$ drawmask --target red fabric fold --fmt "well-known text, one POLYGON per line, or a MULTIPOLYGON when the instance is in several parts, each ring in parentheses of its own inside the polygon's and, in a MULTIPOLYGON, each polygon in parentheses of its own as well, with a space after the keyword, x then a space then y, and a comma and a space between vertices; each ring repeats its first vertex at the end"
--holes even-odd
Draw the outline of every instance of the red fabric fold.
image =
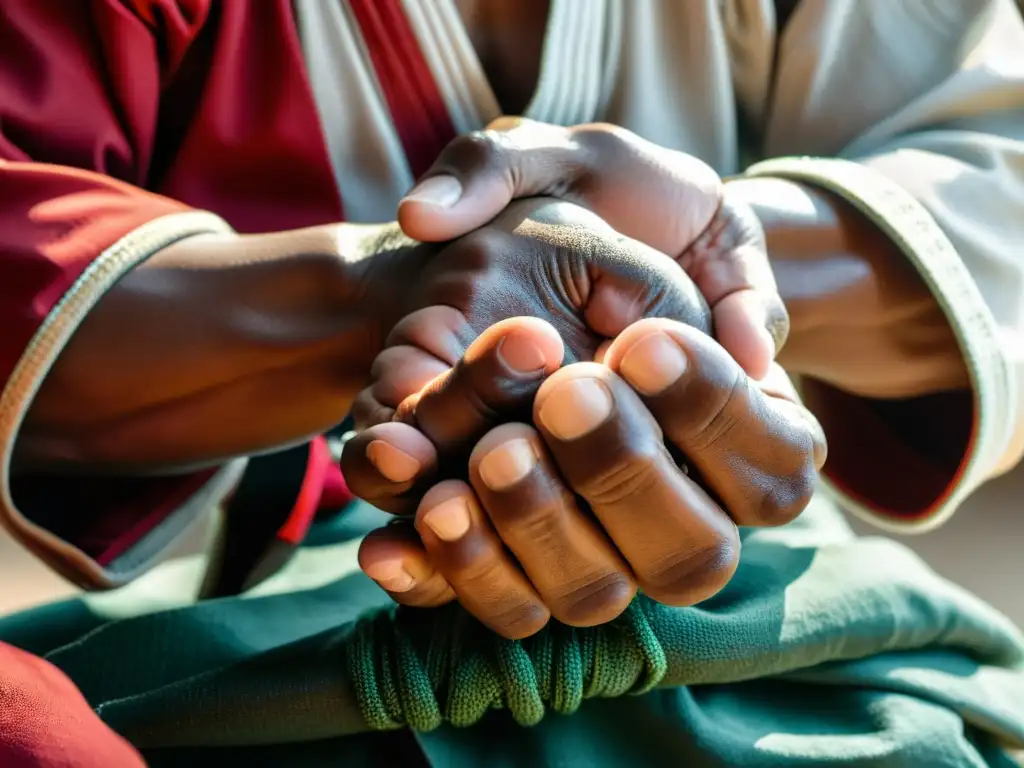
POLYGON ((106 726, 95 713, 73 683, 59 670, 48 662, 0 642, 0 765, 4 768, 144 768, 145 762, 132 746, 106 726))

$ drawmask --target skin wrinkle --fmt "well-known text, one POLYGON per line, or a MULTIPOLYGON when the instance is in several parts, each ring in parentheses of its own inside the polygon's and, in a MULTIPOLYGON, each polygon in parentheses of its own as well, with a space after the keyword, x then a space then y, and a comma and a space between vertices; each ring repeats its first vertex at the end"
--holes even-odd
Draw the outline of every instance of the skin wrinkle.
MULTIPOLYGON (((725 510, 757 525, 777 525, 800 511, 805 490, 813 488, 813 441, 809 424, 798 416, 799 407, 764 411, 768 400, 750 388, 737 388, 734 382, 743 379, 735 362, 700 333, 666 321, 644 320, 633 335, 633 345, 659 328, 671 328, 691 363, 667 394, 655 395, 644 408, 632 391, 606 367, 586 364, 561 369, 543 384, 534 401, 534 421, 549 399, 565 381, 600 376, 614 386, 614 411, 596 428, 566 442, 543 437, 554 465, 536 464, 529 475, 496 496, 479 487, 470 458, 470 477, 479 495, 479 504, 494 524, 500 539, 514 553, 513 567, 522 569, 533 581, 541 601, 558 619, 582 626, 600 622, 595 617, 604 610, 616 616, 631 593, 619 591, 607 570, 580 536, 558 541, 559 520, 598 526, 601 542, 606 539, 633 567, 614 572, 639 579, 650 598, 679 606, 708 598, 729 580, 739 548, 737 527, 725 510), (704 452, 696 450, 705 471, 687 479, 667 449, 654 412, 662 419, 685 414, 692 424, 674 424, 679 445, 692 452, 694 443, 709 442, 704 452), (598 585, 586 587, 595 597, 571 615, 561 596, 576 593, 584 575, 598 585), (641 527, 631 524, 629 511, 637 504, 666 513, 641 527), (733 480, 726 494, 713 494, 706 478, 733 480), (740 431, 735 428, 753 419, 760 428, 740 431), (727 445, 714 438, 722 429, 730 435, 727 445), (694 408, 681 411, 674 404, 691 400, 694 408), (727 416, 734 428, 714 428, 727 416), (782 474, 778 490, 765 482, 782 474), (806 439, 795 436, 792 430, 804 430, 806 439), (566 559, 575 564, 570 571, 563 564, 566 559), (577 493, 586 503, 576 505, 577 493)), ((484 454, 529 426, 505 423, 483 437, 474 452, 484 454)), ((627 340, 619 351, 610 350, 609 365, 614 366, 632 346, 627 340)), ((478 595, 466 604, 473 613, 482 610, 478 595)), ((350 478, 357 493, 361 479, 355 474, 350 478)), ((477 616, 494 627, 494 617, 477 616)), ((401 598, 402 602, 419 605, 418 599, 401 598)))
MULTIPOLYGON (((820 429, 797 405, 773 399, 793 397, 790 391, 769 393, 758 385, 742 387, 736 382, 749 380, 731 356, 726 364, 721 347, 715 352, 675 325, 691 363, 683 381, 671 387, 672 395, 645 398, 646 407, 617 409, 612 429, 600 428, 561 446, 544 433, 557 466, 545 482, 563 484, 569 497, 578 493, 597 509, 572 509, 575 520, 601 521, 606 533, 640 572, 650 577, 651 570, 679 568, 679 583, 654 586, 653 598, 677 603, 705 597, 727 581, 738 548, 736 523, 773 526, 799 513, 824 453, 820 429), (652 453, 643 441, 656 421, 664 425, 678 457, 698 462, 688 479, 660 438, 661 450, 652 453), (629 524, 629 507, 659 510, 646 527, 629 524), (615 482, 607 493, 589 486, 604 473, 615 482)), ((767 308, 767 325, 777 340, 785 337, 785 309, 777 297, 768 264, 762 264, 765 239, 745 194, 725 195, 720 184, 719 195, 700 217, 698 242, 674 260, 614 232, 596 248, 581 227, 589 216, 564 218, 570 209, 554 206, 513 226, 542 252, 553 247, 540 258, 544 268, 528 274, 536 290, 548 289, 545 307, 580 299, 565 315, 551 319, 559 332, 580 318, 597 338, 570 339, 566 358, 601 337, 616 336, 637 303, 644 314, 664 314, 678 318, 694 307, 678 299, 696 287, 674 285, 671 276, 690 274, 708 294, 723 297, 743 293, 723 308, 723 323, 749 309, 751 331, 761 331, 755 303, 760 296, 779 305, 767 308), (586 285, 574 281, 573 265, 585 267, 586 285)), ((646 205, 616 201, 607 177, 633 173, 620 167, 621 155, 577 178, 569 193, 599 212, 612 207, 611 216, 644 218, 646 205)), ((689 184, 671 178, 689 168, 685 158, 672 156, 671 162, 650 162, 637 173, 669 176, 658 183, 695 195, 711 193, 713 185, 689 184)), ((600 141, 643 158, 657 150, 641 148, 623 133, 600 141)), ((517 489, 516 502, 541 515, 551 515, 550 504, 523 489, 517 489)), ((519 184, 530 184, 522 157, 509 162, 492 153, 490 160, 498 170, 515 167, 519 184)), ((550 554, 533 545, 519 559, 531 574, 550 554)), ((582 373, 568 365, 545 382, 535 400, 539 405, 549 384, 582 373)), ((616 340, 603 359, 615 371, 623 357, 615 351, 616 340)), ((485 494, 480 501, 496 521, 503 511, 485 494)), ((662 241, 672 236, 663 229, 639 234, 662 241)), ((851 234, 828 230, 836 248, 851 234)), ((571 422, 574 405, 570 400, 560 411, 571 422)), ((575 551, 562 545, 546 547, 563 555, 575 551)), ((553 519, 547 519, 536 531, 553 530, 553 519)), ((637 184, 636 179, 624 179, 615 188, 637 184)), ((647 229, 657 229, 657 219, 652 216, 647 229)), ((694 324, 709 326, 707 314, 694 324)), ((822 238, 813 238, 808 247, 820 245, 822 238)), ((774 192, 763 200, 779 202, 774 192)), ((671 582, 675 573, 660 575, 671 582)), ((700 302, 697 315, 708 308, 700 302)), ((505 542, 515 550, 514 537, 505 542)))

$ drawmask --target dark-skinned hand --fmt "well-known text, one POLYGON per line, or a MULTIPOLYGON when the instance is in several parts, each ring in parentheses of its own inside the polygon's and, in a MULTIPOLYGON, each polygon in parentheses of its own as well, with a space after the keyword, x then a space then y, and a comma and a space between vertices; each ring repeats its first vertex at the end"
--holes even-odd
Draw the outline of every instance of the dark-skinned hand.
POLYGON ((557 331, 541 320, 523 317, 504 321, 484 332, 458 360, 438 358, 437 366, 452 366, 418 391, 405 373, 408 368, 384 357, 375 373, 396 420, 366 428, 345 445, 343 467, 352 491, 382 508, 415 516, 369 534, 360 551, 360 564, 398 603, 432 607, 456 599, 497 634, 519 639, 540 630, 551 616, 576 627, 600 624, 620 615, 639 588, 654 600, 681 606, 696 604, 722 589, 734 571, 739 553, 738 526, 778 525, 793 519, 808 503, 826 452, 823 436, 814 418, 801 406, 785 374, 776 365, 761 382, 750 379, 727 352, 701 329, 666 319, 644 319, 625 329, 603 353, 603 363, 581 362, 558 369, 564 351, 557 331), (443 454, 471 444, 467 479, 449 479, 443 454), (509 363, 509 359, 532 361, 532 371, 509 363), (505 423, 510 413, 526 411, 526 419, 505 423))
POLYGON ((618 231, 671 256, 693 281, 712 309, 716 339, 755 379, 765 376, 788 334, 789 318, 776 285, 766 249, 763 228, 750 206, 733 194, 714 170, 695 156, 658 146, 621 127, 599 123, 565 127, 505 116, 481 131, 461 136, 452 141, 398 208, 398 220, 407 235, 421 241, 444 241, 469 232, 487 223, 513 200, 533 196, 549 196, 588 208, 618 231))
MULTIPOLYGON (((353 408, 357 429, 392 419, 399 386, 403 394, 420 389, 455 364, 478 335, 500 320, 517 316, 534 316, 549 322, 565 346, 565 361, 592 360, 599 347, 645 316, 677 319, 708 333, 711 317, 706 304, 691 280, 670 257, 617 232, 596 215, 577 205, 541 198, 514 202, 490 223, 426 255, 423 245, 410 247, 406 270, 395 275, 409 284, 396 289, 396 306, 388 309, 402 318, 394 325, 372 370, 373 384, 356 398, 353 408), (385 371, 402 371, 397 380, 385 371)), ((504 348, 503 364, 532 374, 544 366, 542 351, 528 346, 504 348)), ((419 414, 420 427, 442 442, 444 425, 431 426, 429 415, 419 414)), ((473 433, 460 425, 459 437, 464 448, 483 433, 473 433)), ((445 415, 445 419, 475 419, 473 413, 445 415)))

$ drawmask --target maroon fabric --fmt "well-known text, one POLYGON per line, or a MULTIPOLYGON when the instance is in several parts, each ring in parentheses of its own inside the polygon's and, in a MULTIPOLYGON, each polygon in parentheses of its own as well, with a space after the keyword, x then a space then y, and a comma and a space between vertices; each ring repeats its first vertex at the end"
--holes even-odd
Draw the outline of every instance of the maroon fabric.
MULTIPOLYGON (((43 320, 96 256, 131 230, 159 216, 192 208, 213 210, 242 232, 282 230, 341 220, 342 210, 302 58, 290 0, 268 0, 216 3, 209 0, 5 0, 0 6, 0 329, 0 382, 8 377, 43 320)), ((23 478, 15 490, 20 510, 106 563, 133 545, 197 485, 195 477, 127 483, 120 479, 59 482, 57 499, 50 478, 23 478)))
MULTIPOLYGON (((6 380, 46 316, 99 253, 148 220, 191 208, 212 210, 241 232, 283 230, 343 220, 343 213, 302 57, 290 0, 80 0, 4 0, 0 5, 0 329, 0 382, 6 380)), ((0 644, 0 767, 130 768, 144 764, 131 747, 105 727, 70 681, 50 664, 0 644)), ((129 548, 205 477, 198 475, 179 479, 54 481, 50 478, 20 477, 15 493, 20 509, 105 562, 129 548)), ((428 142, 416 144, 425 124, 402 117, 401 134, 414 166, 421 169, 451 136, 450 120, 438 113, 439 95, 426 102, 432 127, 428 142)), ((338 506, 349 497, 336 466, 318 473, 323 489, 306 488, 305 505, 315 496, 321 505, 338 506)), ((306 512, 282 531, 290 541, 301 538, 311 516, 306 512)), ((401 44, 387 55, 408 57, 411 35, 405 25, 401 44)), ((375 46, 388 39, 377 34, 370 43, 374 62, 384 62, 375 46)), ((429 95, 429 88, 421 66, 416 86, 429 95)), ((386 11, 385 25, 398 21, 394 3, 386 11)))
POLYGON ((963 473, 975 439, 977 426, 972 392, 950 392, 897 401, 872 400, 855 396, 813 380, 805 380, 802 387, 803 400, 816 415, 829 439, 829 453, 823 472, 838 488, 879 514, 907 520, 923 519, 933 514, 956 487, 963 473))
POLYGON ((417 41, 399 0, 348 0, 365 42, 407 160, 414 176, 418 177, 426 171, 444 148, 455 136, 455 130, 441 93, 417 41))
POLYGON ((92 710, 82 695, 65 675, 49 663, 10 646, 0 643, 0 765, 4 768, 142 768, 146 764, 131 746, 107 727, 92 710))
POLYGON ((66 541, 74 542, 76 546, 103 566, 108 566, 124 553, 165 517, 168 510, 175 509, 207 482, 216 470, 209 470, 182 477, 156 477, 97 478, 85 476, 52 477, 35 475, 15 478, 11 484, 21 512, 38 524, 66 541))

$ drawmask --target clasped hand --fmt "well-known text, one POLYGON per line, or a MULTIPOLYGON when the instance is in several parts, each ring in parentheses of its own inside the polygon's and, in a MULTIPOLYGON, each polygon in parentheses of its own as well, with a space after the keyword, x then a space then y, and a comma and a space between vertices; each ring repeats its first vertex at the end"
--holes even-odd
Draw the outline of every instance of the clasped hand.
POLYGON ((590 627, 620 615, 639 588, 652 599, 680 607, 697 603, 720 591, 735 570, 741 546, 736 526, 779 525, 798 516, 811 498, 826 451, 822 432, 772 358, 785 337, 785 313, 776 294, 757 222, 724 199, 716 175, 693 158, 663 150, 619 130, 598 126, 572 130, 528 123, 457 140, 427 175, 442 198, 409 197, 399 217, 407 233, 422 240, 456 238, 426 265, 411 313, 394 328, 355 409, 358 433, 345 447, 342 468, 355 494, 396 515, 396 523, 369 534, 360 550, 360 566, 398 602, 413 606, 435 606, 456 599, 478 619, 506 638, 535 634, 552 616, 569 625, 590 627), (539 199, 511 203, 516 197, 557 194, 564 202, 539 199))

